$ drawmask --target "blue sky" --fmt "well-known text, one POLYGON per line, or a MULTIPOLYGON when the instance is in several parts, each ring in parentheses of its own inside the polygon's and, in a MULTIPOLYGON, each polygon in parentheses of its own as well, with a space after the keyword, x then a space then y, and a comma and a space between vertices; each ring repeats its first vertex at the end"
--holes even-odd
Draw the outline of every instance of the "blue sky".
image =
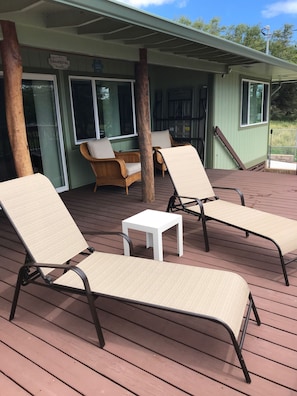
POLYGON ((226 0, 116 0, 133 7, 138 8, 149 13, 163 17, 172 20, 179 18, 181 16, 185 16, 194 21, 200 18, 206 23, 213 17, 220 17, 220 25, 237 25, 243 23, 249 25, 259 25, 263 28, 269 26, 271 31, 282 28, 284 24, 292 24, 297 30, 297 1, 253 0, 246 1, 226 0))

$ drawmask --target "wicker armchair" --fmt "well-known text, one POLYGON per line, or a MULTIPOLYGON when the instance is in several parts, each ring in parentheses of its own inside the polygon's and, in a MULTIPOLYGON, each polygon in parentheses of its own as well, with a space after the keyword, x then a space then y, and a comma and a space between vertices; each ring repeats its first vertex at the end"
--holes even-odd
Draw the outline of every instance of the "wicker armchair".
POLYGON ((124 187, 127 195, 128 195, 128 188, 133 182, 141 180, 141 175, 140 152, 117 152, 113 151, 111 144, 107 138, 104 138, 99 140, 86 142, 80 145, 80 151, 84 158, 88 160, 95 175, 96 179, 94 188, 94 192, 96 192, 98 186, 109 185, 124 187))
POLYGON ((153 156, 155 168, 159 169, 162 173, 162 177, 164 177, 165 172, 167 168, 161 155, 158 151, 159 150, 157 149, 174 147, 186 144, 189 144, 187 143, 179 143, 175 141, 174 140, 171 135, 169 131, 170 130, 164 130, 160 131, 152 131, 151 134, 152 145, 154 152, 153 151, 153 156))

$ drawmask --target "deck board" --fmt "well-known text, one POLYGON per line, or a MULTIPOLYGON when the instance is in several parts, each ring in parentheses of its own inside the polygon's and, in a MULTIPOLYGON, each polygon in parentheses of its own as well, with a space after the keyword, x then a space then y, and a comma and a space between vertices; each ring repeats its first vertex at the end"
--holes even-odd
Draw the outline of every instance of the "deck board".
MULTIPOLYGON (((184 215, 184 256, 178 257, 176 253, 176 236, 174 228, 163 234, 164 260, 181 263, 235 271, 244 277, 250 286, 263 323, 259 328, 254 321, 250 323, 243 350, 243 354, 252 378, 252 384, 246 384, 228 336, 221 327, 207 321, 174 313, 117 301, 107 298, 98 298, 96 302, 106 341, 105 349, 100 349, 85 299, 32 285, 22 290, 14 322, 7 321, 18 270, 24 259, 24 250, 8 221, 1 212, 0 217, 0 387, 8 394, 24 395, 35 394, 91 395, 104 393, 110 395, 233 395, 238 394, 253 395, 291 396, 297 393, 297 263, 292 263, 288 269, 290 286, 286 288, 275 248, 268 242, 254 236, 247 237, 240 231, 214 222, 209 223, 210 251, 205 253, 201 225, 193 216, 184 215)), ((128 197, 120 187, 100 187, 95 195, 91 186, 85 186, 60 195, 82 230, 121 231, 121 220, 145 209, 165 210, 172 186, 167 174, 164 179, 158 175, 155 180, 156 200, 147 205, 141 201, 141 184, 136 183, 130 187, 128 197)), ((214 185, 237 186, 244 192, 247 206, 297 219, 297 178, 293 175, 256 172, 209 170, 208 174, 214 185)), ((109 235, 91 236, 86 238, 95 249, 120 254, 124 253, 122 239, 109 235)), ((137 255, 152 258, 152 249, 146 249, 144 234, 130 231, 137 255)), ((228 193, 225 198, 236 201, 237 197, 228 193)))

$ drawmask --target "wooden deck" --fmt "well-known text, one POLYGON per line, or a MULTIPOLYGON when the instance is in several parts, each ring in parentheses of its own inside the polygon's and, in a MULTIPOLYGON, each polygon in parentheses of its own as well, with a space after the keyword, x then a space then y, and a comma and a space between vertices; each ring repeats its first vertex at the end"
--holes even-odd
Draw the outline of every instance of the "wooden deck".
MULTIPOLYGON (((193 217, 184 214, 184 256, 177 257, 175 232, 172 228, 164 234, 164 260, 193 265, 232 270, 240 274, 249 282, 262 322, 259 328, 253 321, 249 325, 243 352, 252 380, 251 384, 246 383, 229 339, 220 326, 192 318, 103 298, 96 300, 106 341, 105 349, 98 348, 95 331, 84 299, 31 285, 22 290, 14 322, 8 320, 17 272, 24 259, 24 251, 9 223, 1 212, 0 222, 0 395, 7 395, 167 395, 252 395, 287 396, 296 394, 297 384, 297 262, 288 267, 290 286, 286 288, 275 248, 263 239, 252 236, 246 238, 240 231, 213 222, 209 224, 210 252, 205 253, 200 223, 193 217)), ((62 197, 79 226, 83 230, 121 231, 121 220, 146 208, 165 210, 172 187, 168 175, 164 178, 156 175, 156 201, 145 205, 141 200, 141 184, 137 183, 130 187, 128 197, 122 188, 102 187, 94 195, 91 185, 64 193, 62 197)), ((241 171, 208 170, 209 176, 214 185, 238 187, 242 189, 248 206, 283 215, 297 220, 297 179, 296 175, 241 171)), ((123 254, 122 240, 107 235, 89 237, 90 244, 99 250, 123 254)), ((135 231, 131 233, 137 255, 152 257, 152 250, 144 248, 144 235, 135 231)))

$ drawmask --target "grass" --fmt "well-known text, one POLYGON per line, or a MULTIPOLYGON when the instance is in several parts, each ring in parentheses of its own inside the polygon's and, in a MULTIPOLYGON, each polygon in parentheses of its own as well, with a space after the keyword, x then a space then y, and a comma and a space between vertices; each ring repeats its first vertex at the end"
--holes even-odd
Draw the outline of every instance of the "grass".
POLYGON ((271 154, 289 154, 294 155, 296 162, 297 158, 297 122, 275 121, 270 121, 270 130, 274 130, 272 134, 269 138, 269 144, 271 147, 271 154))
POLYGON ((270 129, 297 129, 297 122, 289 121, 270 121, 270 129))

